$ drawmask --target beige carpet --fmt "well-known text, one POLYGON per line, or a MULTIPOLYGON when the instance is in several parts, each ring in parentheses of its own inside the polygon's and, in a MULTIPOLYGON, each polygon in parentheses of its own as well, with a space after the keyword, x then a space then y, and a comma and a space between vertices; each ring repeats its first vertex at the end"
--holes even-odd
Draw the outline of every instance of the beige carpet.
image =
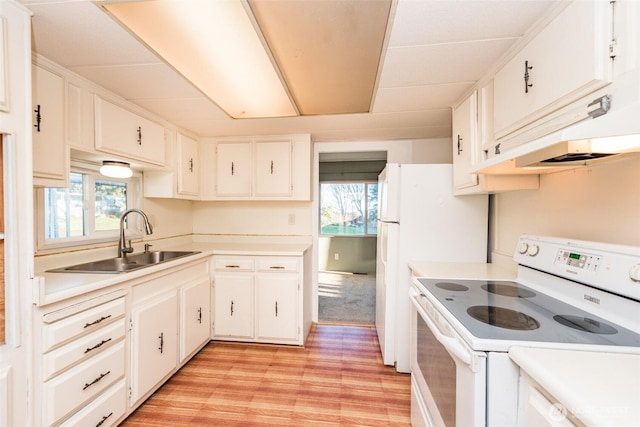
POLYGON ((324 322, 350 324, 360 324, 371 325, 375 323, 375 274, 359 274, 328 272, 319 272, 318 278, 319 282, 319 299, 318 318, 319 322, 324 322))

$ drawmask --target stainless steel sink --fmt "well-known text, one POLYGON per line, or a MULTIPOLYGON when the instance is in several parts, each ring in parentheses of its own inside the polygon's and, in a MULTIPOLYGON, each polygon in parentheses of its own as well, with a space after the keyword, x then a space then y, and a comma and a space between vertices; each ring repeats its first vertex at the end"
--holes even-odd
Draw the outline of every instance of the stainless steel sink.
POLYGON ((158 264, 179 258, 201 253, 198 251, 154 251, 128 255, 125 257, 117 257, 84 263, 55 269, 49 270, 47 272, 74 273, 103 273, 108 274, 128 272, 158 264))

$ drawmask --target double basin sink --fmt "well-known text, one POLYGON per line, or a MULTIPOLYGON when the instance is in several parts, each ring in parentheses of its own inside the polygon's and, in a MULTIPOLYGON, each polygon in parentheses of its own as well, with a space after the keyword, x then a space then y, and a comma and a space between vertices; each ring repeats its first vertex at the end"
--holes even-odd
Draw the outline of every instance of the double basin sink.
POLYGON ((152 251, 128 255, 125 257, 116 257, 95 261, 49 270, 50 272, 71 273, 103 273, 107 274, 118 273, 124 273, 151 266, 159 264, 176 259, 200 253, 199 251, 152 251))

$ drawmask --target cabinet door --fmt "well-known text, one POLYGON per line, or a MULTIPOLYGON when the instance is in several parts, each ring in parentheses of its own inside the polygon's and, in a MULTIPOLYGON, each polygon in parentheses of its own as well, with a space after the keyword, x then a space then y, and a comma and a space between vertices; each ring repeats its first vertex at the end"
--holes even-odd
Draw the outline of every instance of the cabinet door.
POLYGON ((214 289, 214 335, 217 337, 228 337, 253 338, 253 313, 254 309, 253 288, 253 276, 245 274, 216 275, 214 289))
POLYGON ((64 78, 40 67, 32 66, 33 76, 33 172, 35 185, 59 186, 63 187, 67 185, 69 176, 69 161, 64 136, 64 78))
POLYGON ((478 184, 478 175, 468 172, 474 160, 475 153, 477 149, 477 117, 476 113, 477 109, 477 104, 476 91, 471 96, 464 101, 460 106, 453 111, 452 123, 453 129, 453 160, 454 188, 459 189, 474 186, 478 184))
MULTIPOLYGON (((611 32, 607 30, 610 21, 609 12, 609 2, 601 1, 576 1, 571 4, 496 74, 494 81, 495 106, 494 127, 497 138, 501 138, 546 115, 608 84, 612 78, 612 61, 609 57, 608 48, 611 32)), ((571 123, 563 123, 564 127, 571 123)))
POLYGON ((198 141, 178 133, 177 139, 178 163, 178 193, 184 195, 189 195, 198 196, 200 192, 199 150, 198 141))
POLYGON ((210 284, 208 280, 204 280, 193 284, 184 286, 181 291, 181 323, 180 362, 184 361, 192 352, 210 338, 210 284))
POLYGON ((137 401, 155 386, 177 366, 178 303, 176 292, 169 292, 146 303, 132 309, 132 319, 133 324, 132 335, 132 361, 131 370, 132 404, 137 401))
POLYGON ((251 142, 219 142, 216 148, 216 194, 219 196, 251 196, 251 142))
POLYGON ((97 150, 103 151, 146 162, 159 165, 165 165, 165 141, 164 128, 160 125, 148 120, 96 96, 95 101, 95 141, 97 150))
POLYGON ((298 276, 289 274, 265 274, 256 276, 257 302, 257 339, 297 340, 298 332, 298 276))
POLYGON ((291 178, 292 163, 291 159, 292 151, 292 146, 290 141, 271 141, 267 142, 255 142, 256 161, 255 190, 255 196, 290 196, 292 191, 291 178))

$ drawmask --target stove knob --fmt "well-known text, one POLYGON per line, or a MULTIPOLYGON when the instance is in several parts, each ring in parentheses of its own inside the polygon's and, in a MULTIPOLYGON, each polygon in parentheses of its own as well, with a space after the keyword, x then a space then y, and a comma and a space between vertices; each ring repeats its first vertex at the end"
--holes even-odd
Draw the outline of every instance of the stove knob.
POLYGON ((534 245, 529 246, 527 253, 528 255, 533 257, 537 255, 539 252, 539 246, 534 244, 534 245))
POLYGON ((636 264, 631 267, 629 274, 629 275, 632 281, 636 282, 640 282, 640 264, 636 264))
POLYGON ((525 242, 523 242, 520 246, 518 250, 519 253, 522 254, 526 254, 529 247, 529 245, 525 242))

